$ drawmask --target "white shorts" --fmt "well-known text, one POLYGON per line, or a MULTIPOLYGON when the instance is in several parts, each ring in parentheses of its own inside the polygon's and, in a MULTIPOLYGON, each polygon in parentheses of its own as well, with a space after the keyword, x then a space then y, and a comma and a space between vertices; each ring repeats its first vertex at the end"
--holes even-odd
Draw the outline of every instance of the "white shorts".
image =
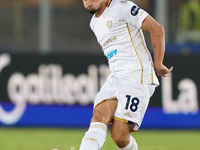
POLYGON ((148 105, 150 97, 152 96, 157 85, 135 83, 129 79, 122 78, 118 77, 115 75, 111 74, 98 93, 94 102, 94 107, 95 107, 103 101, 107 100, 113 97, 117 97, 118 103, 114 118, 116 120, 125 121, 123 122, 130 123, 135 123, 137 124, 133 130, 138 130, 141 124, 148 105))

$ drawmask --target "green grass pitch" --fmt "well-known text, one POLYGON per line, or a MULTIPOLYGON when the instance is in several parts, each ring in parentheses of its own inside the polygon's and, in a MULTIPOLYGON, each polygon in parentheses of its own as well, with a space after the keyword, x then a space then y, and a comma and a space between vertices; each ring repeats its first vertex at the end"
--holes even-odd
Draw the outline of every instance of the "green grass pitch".
MULTIPOLYGON (((77 129, 55 128, 0 128, 0 149, 5 150, 51 150, 56 147, 59 150, 70 150, 70 146, 74 146, 76 150, 78 150, 81 140, 84 134, 87 129, 77 129)), ((132 133, 132 135, 136 140, 139 146, 139 150, 195 150, 200 149, 200 130, 147 130, 141 129, 136 133, 132 133)), ((115 145, 110 136, 110 132, 108 130, 108 135, 105 143, 101 150, 119 150, 115 145)))

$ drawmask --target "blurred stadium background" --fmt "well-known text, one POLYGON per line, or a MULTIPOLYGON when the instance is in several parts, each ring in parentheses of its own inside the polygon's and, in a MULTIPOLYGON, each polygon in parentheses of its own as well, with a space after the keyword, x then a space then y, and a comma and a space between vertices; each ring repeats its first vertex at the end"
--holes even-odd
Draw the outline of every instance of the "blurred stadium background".
MULTIPOLYGON (((80 132, 81 134, 77 136, 79 142, 88 126, 92 113, 92 103, 95 97, 96 93, 104 82, 109 72, 106 59, 103 55, 102 51, 89 27, 89 23, 91 16, 84 8, 82 4, 82 0, 0 0, 0 132, 1 138, 0 142, 4 149, 15 150, 32 149, 23 146, 23 142, 16 142, 19 146, 8 147, 10 142, 14 142, 22 134, 26 137, 31 137, 35 132, 37 127, 37 133, 50 132, 54 135, 47 145, 56 139, 54 143, 65 144, 59 139, 66 138, 59 134, 53 134, 58 132, 72 134, 71 129, 75 133, 80 132)), ((145 135, 150 136, 153 132, 158 132, 157 136, 164 135, 163 140, 166 143, 158 144, 158 139, 154 139, 148 146, 157 145, 157 149, 187 149, 196 150, 196 147, 188 148, 183 144, 191 140, 190 145, 198 145, 196 134, 200 131, 200 111, 199 106, 200 100, 199 98, 200 88, 200 0, 132 0, 156 19, 161 24, 165 27, 166 37, 166 47, 165 64, 169 67, 174 65, 174 70, 171 77, 167 78, 159 78, 161 84, 158 88, 151 100, 141 128, 141 134, 144 139, 138 138, 145 142, 140 144, 142 145, 141 150, 151 149, 143 146, 148 143, 148 138, 145 139, 145 135), (173 141, 178 141, 177 144, 181 147, 173 148, 164 145, 173 141), (181 133, 180 137, 192 137, 187 139, 176 138, 180 140, 167 140, 181 133), (192 131, 195 135, 188 136, 192 131), (166 135, 164 130, 171 134, 166 135)), ((148 47, 151 53, 153 54, 149 33, 145 33, 148 47)), ((29 146, 35 149, 51 149, 48 147, 42 147, 29 146)), ((65 146, 61 146, 61 150, 67 149, 65 146)), ((44 136, 40 143, 44 143, 44 136)), ((72 137, 72 146, 75 144, 72 137)), ((113 150, 108 145, 107 149, 113 150)), ((138 131, 136 136, 141 135, 138 131)))

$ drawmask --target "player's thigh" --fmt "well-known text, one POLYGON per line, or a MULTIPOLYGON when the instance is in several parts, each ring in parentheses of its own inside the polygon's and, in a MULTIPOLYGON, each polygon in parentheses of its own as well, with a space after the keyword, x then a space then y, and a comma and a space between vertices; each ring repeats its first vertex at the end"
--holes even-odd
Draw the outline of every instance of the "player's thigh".
POLYGON ((113 99, 115 100, 107 100, 99 104, 94 108, 93 115, 91 122, 101 122, 107 125, 108 127, 110 123, 113 120, 115 112, 117 105, 117 101, 118 103, 117 99, 113 99))

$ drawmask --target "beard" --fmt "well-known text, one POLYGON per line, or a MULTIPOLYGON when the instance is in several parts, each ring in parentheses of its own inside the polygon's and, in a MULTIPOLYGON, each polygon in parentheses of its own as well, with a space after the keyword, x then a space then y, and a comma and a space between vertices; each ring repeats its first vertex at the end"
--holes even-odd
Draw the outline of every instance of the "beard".
POLYGON ((95 14, 96 12, 96 10, 92 10, 88 12, 91 14, 95 14))
POLYGON ((98 9, 88 10, 90 14, 94 14, 100 10, 103 3, 101 3, 98 9))

